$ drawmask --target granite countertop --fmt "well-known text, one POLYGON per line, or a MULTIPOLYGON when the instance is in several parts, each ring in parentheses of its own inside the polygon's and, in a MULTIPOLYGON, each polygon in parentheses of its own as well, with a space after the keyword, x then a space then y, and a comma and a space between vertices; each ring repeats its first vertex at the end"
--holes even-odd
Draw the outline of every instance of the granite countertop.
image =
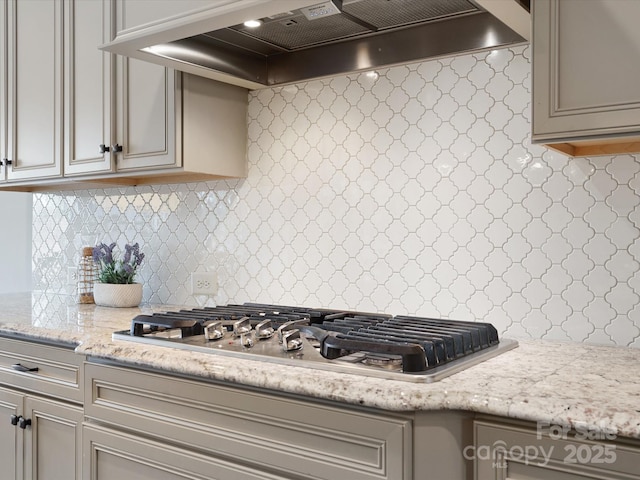
POLYGON ((129 328, 131 319, 137 314, 171 310, 180 307, 163 305, 124 309, 115 309, 90 305, 76 305, 70 296, 34 293, 1 295, 0 333, 11 334, 74 345, 78 353, 113 360, 126 364, 149 367, 164 371, 247 385, 318 398, 394 411, 439 410, 463 410, 525 420, 540 421, 612 433, 624 437, 640 438, 640 349, 542 341, 520 340, 517 348, 437 382, 425 384, 382 379, 246 360, 111 340, 112 331, 129 328))

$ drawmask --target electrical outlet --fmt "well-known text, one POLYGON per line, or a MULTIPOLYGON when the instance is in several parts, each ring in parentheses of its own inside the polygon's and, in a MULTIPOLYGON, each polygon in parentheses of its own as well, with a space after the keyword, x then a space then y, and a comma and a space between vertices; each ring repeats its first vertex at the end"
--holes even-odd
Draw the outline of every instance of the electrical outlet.
POLYGON ((67 284, 70 285, 76 285, 78 280, 78 271, 77 267, 68 267, 67 270, 67 284))
POLYGON ((191 275, 191 293, 194 295, 215 295, 217 288, 217 281, 215 273, 207 272, 193 272, 191 275))

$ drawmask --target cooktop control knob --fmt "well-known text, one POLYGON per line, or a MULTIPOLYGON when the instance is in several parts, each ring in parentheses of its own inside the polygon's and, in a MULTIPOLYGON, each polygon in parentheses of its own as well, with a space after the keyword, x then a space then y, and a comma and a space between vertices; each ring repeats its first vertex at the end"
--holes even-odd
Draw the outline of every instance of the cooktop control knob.
POLYGON ((242 334, 240 338, 241 345, 246 348, 250 348, 254 346, 254 341, 250 332, 248 333, 242 334))
POLYGON ((251 325, 249 317, 245 317, 233 323, 233 337, 239 337, 251 331, 251 325))
POLYGON ((218 321, 214 321, 209 323, 204 326, 204 333, 206 341, 211 341, 218 340, 224 337, 225 332, 225 328, 222 323, 223 322, 218 321))
POLYGON ((265 320, 255 325, 255 337, 260 340, 262 340, 270 338, 274 335, 275 331, 270 320, 265 320))
POLYGON ((283 341, 282 342, 283 348, 285 352, 300 350, 303 346, 302 340, 299 329, 294 329, 283 332, 282 337, 283 341))

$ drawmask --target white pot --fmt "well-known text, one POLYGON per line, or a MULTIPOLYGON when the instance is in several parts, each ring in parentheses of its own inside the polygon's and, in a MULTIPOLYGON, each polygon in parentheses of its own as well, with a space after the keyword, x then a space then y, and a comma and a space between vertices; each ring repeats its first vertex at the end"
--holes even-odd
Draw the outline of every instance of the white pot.
POLYGON ((94 300, 96 305, 112 307, 134 307, 139 305, 142 299, 142 284, 138 283, 128 284, 116 284, 94 283, 94 300))

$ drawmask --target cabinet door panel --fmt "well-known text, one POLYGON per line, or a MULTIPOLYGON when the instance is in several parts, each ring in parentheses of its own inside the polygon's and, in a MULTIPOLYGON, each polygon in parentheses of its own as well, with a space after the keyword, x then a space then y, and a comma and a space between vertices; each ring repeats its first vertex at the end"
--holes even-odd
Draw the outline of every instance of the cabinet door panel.
POLYGON ((537 0, 533 4, 533 137, 535 141, 588 139, 595 136, 637 134, 640 130, 640 92, 637 87, 637 79, 640 75, 640 64, 634 60, 640 49, 640 36, 636 25, 640 12, 640 2, 620 2, 616 0, 603 0, 586 2, 579 0, 537 0))
POLYGON ((8 32, 9 75, 8 82, 9 112, 8 127, 8 157, 13 163, 7 173, 8 179, 18 179, 60 176, 62 172, 62 82, 63 2, 51 0, 37 2, 10 0, 8 4, 9 27, 8 32))
POLYGON ((119 14, 119 19, 117 27, 117 35, 132 28, 141 27, 174 17, 183 15, 187 12, 195 10, 209 8, 214 4, 224 5, 236 2, 238 0, 180 0, 179 2, 175 0, 154 0, 153 8, 149 8, 148 0, 116 0, 116 7, 119 14))
MULTIPOLYGON (((3 85, 0 88, 0 160, 7 157, 6 131, 7 123, 7 108, 6 85, 7 85, 6 66, 7 59, 6 52, 6 34, 0 34, 0 85, 3 85)), ((7 18, 7 1, 0 3, 0 32, 7 32, 7 26, 6 22, 7 18)), ((3 161, 0 167, 0 184, 6 180, 6 167, 3 161)))
POLYGON ((475 432, 475 451, 478 455, 475 460, 475 480, 585 480, 592 479, 625 480, 640 479, 638 468, 640 464, 640 449, 623 441, 593 440, 580 439, 568 433, 564 438, 553 438, 539 432, 535 426, 526 427, 482 421, 476 421, 474 426, 475 432))
POLYGON ((94 425, 85 425, 83 433, 83 455, 85 463, 85 471, 90 472, 87 476, 87 480, 182 480, 276 480, 288 480, 284 477, 262 472, 235 463, 175 447, 114 430, 94 425))
POLYGON ((18 480, 22 479, 22 445, 19 428, 10 423, 10 419, 11 415, 22 415, 22 395, 2 389, 0 389, 0 467, 2 470, 1 478, 9 480, 18 480))
POLYGON ((25 430, 25 477, 34 480, 82 480, 80 452, 81 444, 81 426, 83 418, 83 409, 40 398, 25 397, 25 417, 31 419, 31 426, 25 430))
POLYGON ((88 1, 84 0, 68 0, 65 4, 66 35, 65 90, 65 144, 64 175, 70 175, 95 172, 107 172, 112 170, 111 154, 98 152, 100 144, 110 145, 111 139, 112 70, 113 56, 109 53, 101 51, 97 48, 111 38, 111 17, 110 2, 103 0, 88 1))
POLYGON ((123 145, 123 152, 117 154, 117 170, 122 171, 166 166, 170 167, 178 165, 180 157, 176 157, 176 102, 176 73, 164 67, 133 59, 119 58, 120 69, 118 75, 118 127, 117 142, 123 145))

